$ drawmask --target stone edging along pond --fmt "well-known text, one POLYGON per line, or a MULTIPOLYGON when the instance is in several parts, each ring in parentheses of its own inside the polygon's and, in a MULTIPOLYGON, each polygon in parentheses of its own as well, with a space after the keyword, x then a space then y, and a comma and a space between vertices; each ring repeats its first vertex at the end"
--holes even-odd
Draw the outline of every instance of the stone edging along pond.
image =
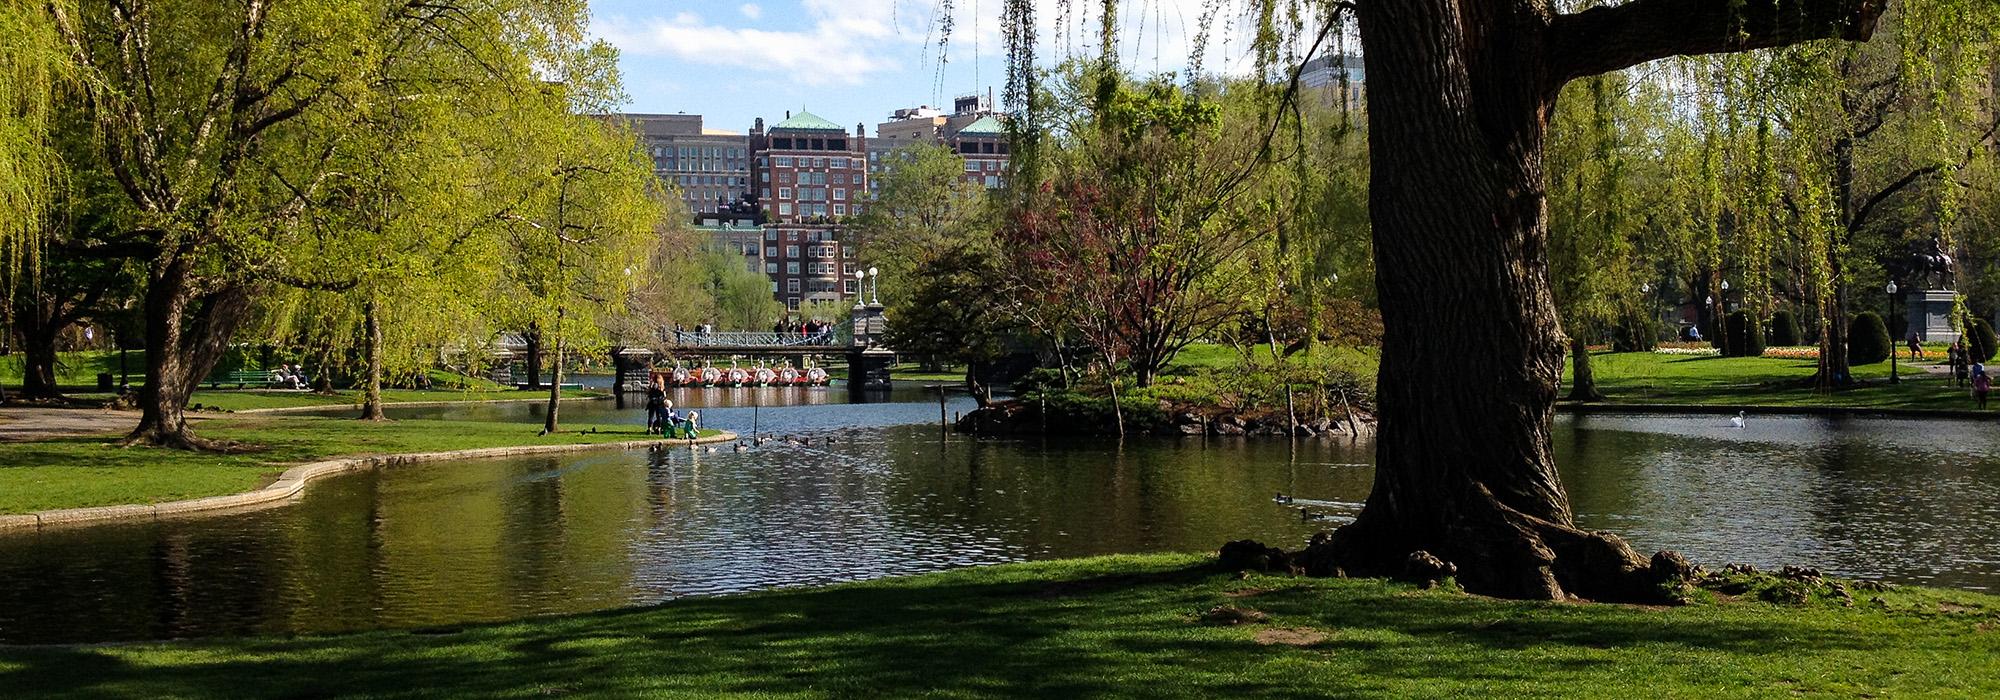
POLYGON ((26 514, 0 515, 0 532, 77 525, 88 525, 236 511, 285 504, 303 491, 308 483, 325 477, 387 466, 448 460, 494 458, 529 455, 663 446, 674 447, 710 444, 738 440, 738 434, 726 431, 716 435, 692 440, 655 439, 599 443, 502 447, 436 452, 371 455, 323 460, 289 468, 270 484, 255 490, 234 494, 154 504, 117 505, 44 511, 26 514))

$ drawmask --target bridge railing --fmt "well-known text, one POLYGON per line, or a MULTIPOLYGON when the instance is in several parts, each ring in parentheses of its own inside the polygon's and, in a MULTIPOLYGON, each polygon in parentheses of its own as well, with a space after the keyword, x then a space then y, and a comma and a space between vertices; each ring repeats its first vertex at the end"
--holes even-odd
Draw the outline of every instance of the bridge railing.
POLYGON ((768 347, 775 348, 852 345, 852 324, 840 324, 816 334, 803 334, 796 332, 719 332, 665 331, 663 339, 668 346, 687 348, 710 347, 768 347))

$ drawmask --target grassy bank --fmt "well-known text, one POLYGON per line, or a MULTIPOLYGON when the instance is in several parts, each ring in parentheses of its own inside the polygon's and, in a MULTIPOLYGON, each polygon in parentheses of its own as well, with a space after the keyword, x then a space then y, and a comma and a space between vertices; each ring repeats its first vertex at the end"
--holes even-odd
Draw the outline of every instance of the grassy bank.
MULTIPOLYGON (((191 397, 190 404, 223 411, 282 408, 360 406, 363 399, 362 392, 346 390, 328 394, 294 391, 238 390, 200 390, 191 397)), ((508 389, 484 391, 386 389, 382 391, 384 403, 514 401, 544 399, 548 396, 547 390, 520 390, 508 389)), ((564 398, 598 398, 609 396, 606 392, 568 388, 561 393, 564 398)))
MULTIPOLYGON (((1966 388, 1948 386, 1944 374, 1926 374, 1921 366, 1900 362, 1901 384, 1888 383, 1891 370, 1889 362, 1853 367, 1853 375, 1862 382, 1861 386, 1829 394, 1817 394, 1811 385, 1817 362, 1809 359, 1731 358, 1638 352, 1594 354, 1592 361, 1598 387, 1610 403, 1791 406, 1824 406, 1907 409, 1972 410, 1976 407, 1966 388)), ((1570 376, 1565 370, 1565 394, 1570 376)), ((2000 400, 1988 404, 2000 409, 2000 400)))
POLYGON ((258 446, 260 451, 240 454, 196 454, 167 449, 111 446, 105 438, 75 438, 19 443, 0 443, 0 514, 92 506, 154 503, 235 493, 261 487, 289 466, 330 457, 369 454, 443 451, 489 447, 599 443, 646 439, 641 426, 566 424, 564 434, 537 436, 538 424, 419 420, 372 423, 336 418, 288 417, 247 417, 210 420, 195 425, 200 435, 258 446))
POLYGON ((1511 697, 1990 696, 2000 692, 2000 599, 1970 593, 1906 590, 1879 594, 1884 605, 1837 606, 1726 602, 1671 608, 1505 602, 1370 580, 1237 578, 1183 554, 1009 565, 823 588, 679 601, 654 608, 475 627, 298 639, 254 639, 118 646, 0 649, 0 684, 22 694, 53 697, 297 697, 337 693, 369 697, 510 697, 548 695, 679 697, 1246 697, 1511 697), (1269 617, 1265 622, 1222 624, 1206 613, 1224 605, 1269 617))

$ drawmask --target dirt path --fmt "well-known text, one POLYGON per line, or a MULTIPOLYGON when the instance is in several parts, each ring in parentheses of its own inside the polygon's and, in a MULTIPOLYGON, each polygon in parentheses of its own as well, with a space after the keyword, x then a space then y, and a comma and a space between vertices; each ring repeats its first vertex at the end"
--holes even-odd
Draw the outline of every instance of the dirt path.
POLYGON ((71 436, 117 434, 132 430, 138 423, 140 413, 136 411, 115 411, 98 408, 16 407, 0 407, 0 442, 19 442, 71 436))

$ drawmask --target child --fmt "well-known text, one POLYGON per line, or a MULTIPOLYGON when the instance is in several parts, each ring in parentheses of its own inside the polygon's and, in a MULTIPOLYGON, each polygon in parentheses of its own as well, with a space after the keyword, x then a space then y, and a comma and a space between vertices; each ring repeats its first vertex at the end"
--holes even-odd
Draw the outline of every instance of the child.
POLYGON ((1972 379, 1973 388, 1972 392, 1979 410, 1986 410, 1988 395, 1991 388, 1991 380, 1982 368, 1974 371, 1972 379))

